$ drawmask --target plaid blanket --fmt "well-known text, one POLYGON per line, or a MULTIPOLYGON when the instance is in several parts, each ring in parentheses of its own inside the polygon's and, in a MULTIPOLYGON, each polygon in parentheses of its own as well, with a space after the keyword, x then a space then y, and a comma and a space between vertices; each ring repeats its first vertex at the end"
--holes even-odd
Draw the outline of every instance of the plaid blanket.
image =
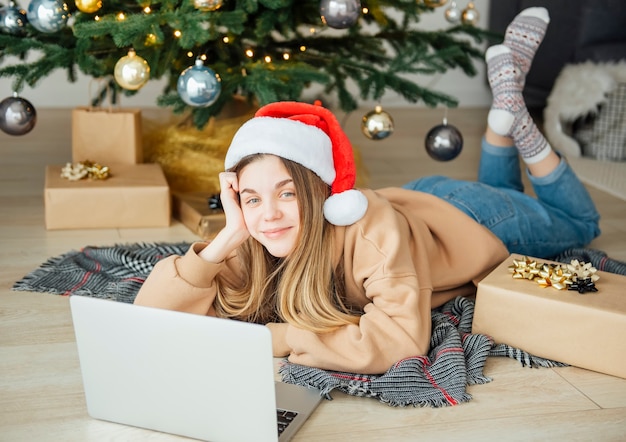
POLYGON ((284 362, 279 369, 283 382, 318 388, 329 399, 331 390, 337 390, 350 395, 375 398, 391 406, 423 406, 438 407, 456 405, 470 400, 471 396, 466 390, 466 385, 483 384, 493 380, 483 374, 484 365, 488 356, 505 356, 518 360, 523 366, 536 367, 566 366, 566 364, 537 357, 523 351, 504 344, 495 344, 489 336, 470 333, 474 310, 474 302, 467 298, 459 297, 450 301, 438 309, 432 311, 432 333, 429 355, 410 357, 397 362, 383 375, 368 375, 330 371, 284 362))
MULTIPOLYGON (((437 407, 453 405, 468 401, 472 398, 466 391, 466 385, 486 383, 492 381, 482 373, 488 356, 502 356, 512 358, 529 367, 549 367, 566 365, 561 363, 540 358, 504 344, 495 345, 488 336, 471 334, 474 304, 470 299, 460 297, 433 311, 431 349, 427 356, 412 357, 397 362, 385 374, 369 375, 329 371, 294 364, 284 361, 279 370, 284 382, 316 387, 330 400, 330 391, 336 390, 355 396, 375 398, 392 406, 426 406, 437 407)), ((140 287, 157 261, 173 254, 185 254, 190 243, 137 243, 117 245, 110 247, 88 247, 52 258, 14 284, 13 290, 51 293, 61 295, 77 295, 97 297, 132 303, 140 287)), ((576 256, 600 269, 626 275, 626 264, 608 258, 604 253, 590 249, 572 249, 553 260, 567 263, 576 256)))
POLYGON ((166 256, 186 253, 190 243, 157 244, 153 243, 136 243, 134 244, 122 244, 109 247, 86 247, 78 251, 71 251, 63 255, 51 258, 45 262, 41 266, 14 284, 13 290, 50 293, 60 295, 79 295, 109 299, 123 302, 132 303, 138 291, 155 264, 166 256))

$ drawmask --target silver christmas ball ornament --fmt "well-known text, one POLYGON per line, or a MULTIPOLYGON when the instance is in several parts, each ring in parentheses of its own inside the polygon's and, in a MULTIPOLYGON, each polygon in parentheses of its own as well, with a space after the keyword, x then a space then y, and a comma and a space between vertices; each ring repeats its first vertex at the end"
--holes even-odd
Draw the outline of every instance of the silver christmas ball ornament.
POLYGON ((432 128, 427 134, 425 140, 425 148, 430 157, 438 161, 448 161, 457 157, 461 152, 463 145, 463 138, 461 133, 455 126, 447 124, 445 118, 443 123, 432 128))
POLYGON ((22 35, 26 32, 25 27, 28 22, 26 11, 20 8, 16 7, 15 3, 11 1, 8 6, 0 8, 0 31, 15 35, 22 35))
POLYGON ((27 10, 27 18, 29 23, 37 30, 44 33, 53 33, 62 29, 66 24, 70 16, 67 4, 60 0, 31 0, 27 10))
POLYGON ((114 77, 117 83, 123 88, 129 90, 138 90, 146 84, 150 77, 150 67, 145 59, 137 55, 133 49, 130 49, 127 55, 120 58, 114 68, 114 77))
POLYGON ((381 106, 376 106, 375 110, 372 111, 363 116, 361 127, 363 134, 368 138, 374 140, 380 140, 386 138, 394 132, 394 122, 390 114, 382 110, 381 106))
POLYGON ((36 121, 36 111, 34 107, 28 100, 21 98, 14 94, 14 96, 6 98, 0 102, 0 129, 4 132, 10 135, 23 135, 29 132, 34 128, 36 121))
POLYGON ((444 14, 445 18, 449 23, 456 24, 460 22, 461 22, 461 11, 457 6, 455 1, 453 1, 450 5, 445 11, 444 14))
POLYGON ((337 29, 345 29, 354 25, 360 16, 362 11, 360 0, 321 0, 319 9, 322 20, 329 27, 337 29))
POLYGON ((194 66, 186 68, 180 75, 177 82, 177 90, 181 98, 186 104, 196 107, 207 107, 213 104, 218 98, 221 92, 221 79, 213 70, 205 66, 201 60, 197 59, 194 66))

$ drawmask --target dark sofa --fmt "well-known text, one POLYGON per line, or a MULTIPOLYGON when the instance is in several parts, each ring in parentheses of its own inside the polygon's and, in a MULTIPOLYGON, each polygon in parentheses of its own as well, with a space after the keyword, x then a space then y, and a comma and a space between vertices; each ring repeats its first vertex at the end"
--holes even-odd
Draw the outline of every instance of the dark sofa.
POLYGON ((577 64, 585 61, 604 62, 626 59, 626 0, 491 0, 488 21, 490 30, 503 34, 507 26, 520 11, 529 7, 542 6, 548 9, 551 19, 545 38, 537 53, 526 81, 524 96, 529 108, 543 109, 557 77, 566 64, 577 64))

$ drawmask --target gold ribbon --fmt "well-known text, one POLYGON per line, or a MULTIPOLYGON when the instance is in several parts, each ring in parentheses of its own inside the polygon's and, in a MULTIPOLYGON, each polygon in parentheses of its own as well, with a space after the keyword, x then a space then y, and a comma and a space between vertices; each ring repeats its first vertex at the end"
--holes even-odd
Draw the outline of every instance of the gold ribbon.
POLYGON ((571 286, 579 287, 581 282, 589 280, 592 283, 598 280, 597 269, 592 266, 591 263, 580 262, 577 260, 573 260, 568 264, 556 264, 542 263, 525 256, 523 260, 514 259, 513 264, 508 267, 508 269, 514 279, 520 279, 533 280, 542 287, 550 287, 560 290, 570 289, 571 286))
POLYGON ((84 179, 105 180, 110 177, 110 170, 108 166, 104 166, 91 161, 83 161, 76 163, 68 163, 61 169, 61 177, 72 181, 76 181, 84 179))

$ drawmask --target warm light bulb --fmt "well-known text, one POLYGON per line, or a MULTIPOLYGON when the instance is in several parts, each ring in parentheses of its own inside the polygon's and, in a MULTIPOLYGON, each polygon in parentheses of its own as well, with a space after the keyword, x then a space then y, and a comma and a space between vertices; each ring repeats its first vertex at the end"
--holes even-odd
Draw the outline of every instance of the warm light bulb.
POLYGON ((370 11, 369 10, 367 7, 363 7, 362 9, 362 13, 365 14, 366 14, 370 11))
POLYGON ((290 58, 290 54, 288 53, 284 53, 283 55, 283 59, 285 60, 289 60, 290 58))
POLYGON ((206 61, 207 59, 207 58, 206 54, 203 54, 198 57, 203 61, 206 61))
POLYGON ((148 14, 152 12, 150 7, 149 6, 145 6, 147 7, 144 7, 143 12, 144 10, 144 13, 148 14))
POLYGON ((174 34, 174 37, 179 38, 182 36, 182 32, 179 30, 175 30, 173 34, 174 34))
POLYGON ((96 21, 100 21, 101 18, 99 16, 95 16, 94 19, 96 21))
POLYGON ((270 56, 268 55, 267 54, 264 58, 264 61, 267 63, 271 63, 272 60, 270 56))
POLYGON ((190 58, 192 58, 194 54, 192 53, 194 52, 189 51, 188 53, 187 51, 187 56, 190 58))
POLYGON ((301 47, 299 48, 301 52, 307 51, 305 50, 307 49, 306 46, 302 45, 303 46, 299 46, 301 47))
POLYGON ((252 50, 250 49, 249 49, 245 51, 246 56, 250 57, 251 58, 252 58, 254 54, 252 50))
POLYGON ((125 14, 122 12, 121 12, 117 14, 116 19, 119 21, 121 21, 125 20, 125 14))
POLYGON ((222 37, 224 38, 222 39, 224 43, 228 44, 230 41, 229 37, 225 36, 226 37, 222 37))

